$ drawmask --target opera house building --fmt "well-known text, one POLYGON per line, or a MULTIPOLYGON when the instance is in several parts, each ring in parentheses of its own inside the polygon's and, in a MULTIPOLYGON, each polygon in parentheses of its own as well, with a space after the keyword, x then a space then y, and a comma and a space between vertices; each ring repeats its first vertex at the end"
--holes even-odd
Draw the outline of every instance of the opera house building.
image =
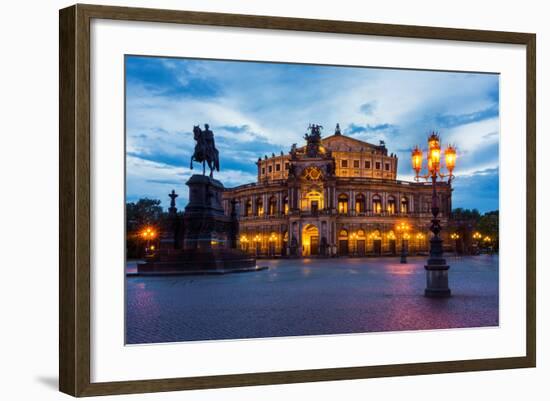
MULTIPOLYGON (((410 255, 427 253, 429 246, 432 198, 432 183, 402 181, 397 178, 398 157, 389 152, 385 143, 371 144, 342 134, 338 125, 333 135, 322 138, 320 126, 312 125, 305 136, 306 144, 302 147, 293 145, 288 154, 273 154, 257 161, 257 181, 225 190, 223 194, 223 206, 227 215, 238 216, 238 247, 259 257, 361 256, 396 255, 404 246, 410 255)), ((437 186, 441 224, 445 227, 451 211, 451 184, 441 181, 437 186)), ((447 233, 443 232, 443 239, 448 245, 447 233)))

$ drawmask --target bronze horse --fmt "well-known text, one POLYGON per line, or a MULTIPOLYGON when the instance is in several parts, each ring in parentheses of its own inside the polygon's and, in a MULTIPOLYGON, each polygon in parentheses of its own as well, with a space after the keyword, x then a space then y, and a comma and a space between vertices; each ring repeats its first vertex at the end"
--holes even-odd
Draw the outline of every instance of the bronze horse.
POLYGON ((210 169, 210 173, 209 175, 212 179, 214 170, 219 171, 219 153, 215 146, 214 137, 213 132, 209 129, 209 125, 205 123, 205 127, 204 131, 197 125, 193 127, 194 140, 196 141, 195 149, 190 161, 190 169, 193 169, 193 161, 203 164, 203 175, 205 175, 206 163, 210 169))

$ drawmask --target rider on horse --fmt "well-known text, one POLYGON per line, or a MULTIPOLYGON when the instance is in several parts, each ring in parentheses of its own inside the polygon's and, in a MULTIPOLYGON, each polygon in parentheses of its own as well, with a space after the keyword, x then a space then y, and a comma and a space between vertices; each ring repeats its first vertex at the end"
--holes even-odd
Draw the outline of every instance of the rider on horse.
POLYGON ((190 168, 193 169, 193 161, 195 161, 203 164, 203 175, 205 175, 205 167, 207 162, 210 169, 210 177, 213 177, 213 170, 219 171, 219 153, 215 146, 214 136, 213 132, 209 129, 209 125, 205 123, 205 128, 203 132, 198 125, 193 127, 194 138, 196 142, 194 154, 191 157, 190 168))

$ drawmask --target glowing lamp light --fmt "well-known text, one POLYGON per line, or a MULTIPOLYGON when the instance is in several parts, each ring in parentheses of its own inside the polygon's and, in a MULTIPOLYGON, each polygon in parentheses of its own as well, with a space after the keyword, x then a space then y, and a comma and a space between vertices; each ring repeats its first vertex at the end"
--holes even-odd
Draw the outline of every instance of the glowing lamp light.
POLYGON ((440 144, 440 140, 439 135, 434 132, 428 137, 428 168, 431 174, 439 171, 441 151, 440 144))
POLYGON ((449 171, 451 174, 454 169, 456 162, 456 150, 454 146, 449 145, 445 151, 445 158, 446 166, 449 171))
POLYGON ((441 156, 440 152, 440 148, 433 148, 429 150, 428 163, 430 172, 435 172, 439 171, 440 163, 440 156, 441 156))
POLYGON ((485 242, 491 242, 491 238, 488 236, 487 235, 484 239, 485 242))
POLYGON ((415 146, 411 154, 412 167, 415 172, 415 180, 424 179, 428 179, 437 180, 437 178, 443 178, 448 177, 449 184, 454 177, 453 172, 456 165, 457 155, 456 147, 449 145, 443 153, 441 148, 440 137, 434 130, 428 138, 428 148, 426 156, 427 164, 427 174, 425 175, 421 174, 423 161, 423 153, 419 146, 415 146), (445 167, 446 165, 449 174, 443 174, 441 171, 441 157, 444 157, 445 167))
POLYGON ((434 148, 440 149, 440 139, 438 134, 434 132, 432 132, 428 139, 429 150, 436 149, 434 148))
POLYGON ((423 159, 423 153, 421 149, 417 146, 413 149, 411 158, 412 164, 413 169, 415 170, 418 175, 422 169, 423 159))
POLYGON ((154 230, 152 228, 148 227, 141 232, 141 236, 145 239, 150 239, 154 238, 156 234, 154 230))
POLYGON ((405 222, 402 222, 396 226, 397 230, 400 231, 406 232, 410 229, 409 225, 405 222))
POLYGON ((473 235, 473 239, 478 240, 482 238, 482 236, 479 232, 475 232, 473 235))

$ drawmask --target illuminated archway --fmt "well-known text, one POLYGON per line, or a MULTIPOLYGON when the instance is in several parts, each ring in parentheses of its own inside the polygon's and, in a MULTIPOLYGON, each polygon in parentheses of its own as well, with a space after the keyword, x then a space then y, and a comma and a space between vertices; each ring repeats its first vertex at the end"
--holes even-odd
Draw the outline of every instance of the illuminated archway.
POLYGON ((348 230, 344 229, 341 229, 338 233, 338 255, 345 256, 349 255, 349 235, 348 230))
POLYGON ((315 225, 309 224, 303 228, 302 233, 302 252, 303 256, 314 256, 319 254, 319 230, 315 225))
POLYGON ((301 210, 309 211, 313 213, 316 213, 324 208, 324 199, 322 193, 316 190, 311 190, 306 193, 302 199, 301 210))

